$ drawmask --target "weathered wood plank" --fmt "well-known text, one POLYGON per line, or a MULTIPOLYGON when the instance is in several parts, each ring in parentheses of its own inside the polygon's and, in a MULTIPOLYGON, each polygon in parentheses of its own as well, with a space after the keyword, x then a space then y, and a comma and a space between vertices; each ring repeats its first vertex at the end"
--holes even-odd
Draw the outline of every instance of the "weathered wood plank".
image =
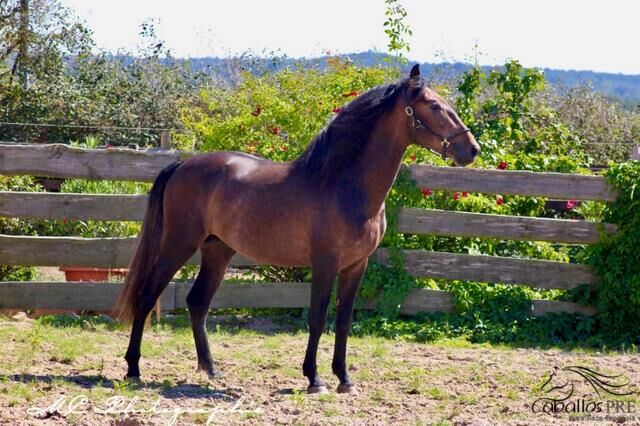
POLYGON ((0 174, 9 175, 28 175, 65 178, 83 178, 95 180, 102 180, 153 181, 159 171, 172 162, 195 155, 193 153, 174 151, 162 151, 156 150, 140 151, 128 149, 115 149, 93 150, 72 147, 62 144, 40 145, 12 145, 0 145, 0 174))
POLYGON ((146 209, 147 195, 82 194, 37 192, 18 192, 0 191, 0 216, 39 219, 99 220, 114 221, 143 221, 146 209))
MULTIPOLYGON (((114 268, 126 268, 130 262, 136 242, 136 238, 89 238, 67 237, 33 237, 0 235, 0 264, 23 266, 70 266, 114 268)), ((255 262, 236 254, 232 260, 231 265, 236 266, 244 266, 255 265, 255 262)), ((189 260, 189 264, 199 264, 199 251, 189 260)))
POLYGON ((517 171, 488 170, 468 168, 452 168, 415 165, 411 165, 409 169, 410 174, 419 187, 440 190, 473 192, 484 193, 495 193, 509 195, 536 196, 565 199, 614 201, 617 195, 603 176, 595 176, 572 174, 517 171))
MULTIPOLYGON (((145 181, 152 181, 160 170, 171 162, 193 156, 196 153, 175 151, 140 151, 125 149, 91 150, 71 147, 62 144, 44 145, 0 145, 0 174, 11 175, 33 175, 53 177, 145 181)), ((413 178, 420 186, 432 189, 551 197, 551 198, 613 201, 617 195, 608 185, 604 177, 569 174, 520 171, 505 171, 413 165, 408 168, 413 178)))
MULTIPOLYGON (((301 308, 309 306, 310 288, 310 283, 298 283, 283 282, 279 283, 224 283, 216 293, 211 304, 211 308, 301 308)), ((177 308, 186 308, 186 297, 193 284, 181 284, 176 286, 176 294, 175 299, 177 308)))
MULTIPOLYGON (((118 283, 90 282, 0 282, 0 309, 60 309, 98 311, 111 311, 114 307, 115 302, 122 286, 118 283)), ((162 309, 166 311, 175 309, 175 283, 170 283, 162 294, 160 300, 162 309)))
POLYGON ((596 314, 596 310, 595 307, 582 305, 576 303, 563 301, 534 300, 532 304, 532 316, 542 316, 548 313, 568 313, 581 314, 587 316, 591 316, 596 314))
POLYGON ((589 244, 598 242, 600 238, 600 232, 615 233, 617 229, 616 225, 585 221, 527 217, 449 211, 429 209, 403 208, 399 210, 397 230, 402 233, 425 234, 444 236, 455 236, 493 238, 515 240, 550 241, 554 242, 578 244, 589 244))
MULTIPOLYGON (((612 224, 602 224, 584 221, 497 215, 425 209, 403 208, 399 211, 397 231, 407 233, 510 239, 523 240, 533 240, 583 244, 596 243, 599 239, 601 230, 608 233, 614 233, 617 227, 612 224)), ((67 194, 18 192, 0 191, 0 216, 41 219, 114 220, 141 221, 144 217, 147 199, 146 195, 67 194)))
MULTIPOLYGON (((520 259, 490 256, 481 256, 436 252, 421 250, 404 250, 404 268, 410 276, 476 281, 493 283, 516 284, 528 285, 535 288, 554 289, 570 289, 582 284, 596 284, 598 279, 589 266, 585 265, 526 259, 520 259)), ((383 264, 389 264, 389 249, 379 249, 375 256, 376 260, 383 264)))
MULTIPOLYGON (((569 289, 581 284, 593 284, 599 281, 588 266, 536 260, 506 258, 490 256, 476 256, 415 250, 417 251, 405 251, 405 267, 410 274, 417 276, 528 285, 538 288, 556 288, 569 289)), ((71 237, 33 237, 0 235, 0 264, 26 266, 79 266, 120 268, 127 267, 135 246, 135 238, 101 238, 91 239, 71 237)), ((232 261, 233 266, 250 266, 256 263, 237 255, 232 261)), ((382 263, 388 262, 388 250, 380 249, 376 256, 382 263)), ((199 264, 199 254, 197 252, 188 263, 199 264)))
MULTIPOLYGON (((58 309, 100 311, 109 311, 113 308, 122 285, 118 283, 53 282, 0 282, 0 309, 58 309)), ((310 283, 232 283, 224 282, 211 302, 211 308, 303 308, 309 305, 310 283)), ((426 289, 412 289, 401 308, 401 313, 405 315, 414 315, 421 312, 442 312, 453 313, 455 309, 452 294, 445 291, 426 289)), ((595 308, 574 303, 543 300, 533 300, 532 305, 532 315, 540 316, 550 312, 556 313, 563 312, 591 315, 595 314, 595 308)), ((185 298, 192 286, 190 283, 170 283, 161 296, 161 306, 163 311, 186 307, 185 298)), ((373 305, 368 305, 364 309, 371 309, 373 305)))
POLYGON ((439 290, 427 289, 412 289, 407 296, 401 307, 400 312, 404 315, 412 316, 422 312, 433 313, 438 312, 451 313, 455 312, 455 305, 453 299, 453 295, 449 292, 439 290))

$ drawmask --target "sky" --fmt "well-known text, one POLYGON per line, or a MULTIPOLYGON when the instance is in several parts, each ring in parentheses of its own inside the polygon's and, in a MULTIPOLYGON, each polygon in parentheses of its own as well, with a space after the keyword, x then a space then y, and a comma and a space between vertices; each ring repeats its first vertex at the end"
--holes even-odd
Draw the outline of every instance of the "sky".
MULTIPOLYGON (((61 0, 94 30, 94 38, 99 48, 114 51, 123 48, 132 51, 141 41, 139 34, 142 22, 153 18, 158 36, 176 57, 231 56, 249 52, 256 54, 285 54, 292 57, 312 57, 330 53, 350 53, 369 50, 387 51, 387 38, 383 31, 385 5, 383 0, 247 0, 171 1, 145 0, 61 0)), ((636 0, 532 0, 399 0, 408 12, 407 21, 413 31, 408 58, 421 62, 465 61, 489 65, 501 64, 508 58, 517 59, 526 66, 633 74, 640 74, 640 3, 636 0)))

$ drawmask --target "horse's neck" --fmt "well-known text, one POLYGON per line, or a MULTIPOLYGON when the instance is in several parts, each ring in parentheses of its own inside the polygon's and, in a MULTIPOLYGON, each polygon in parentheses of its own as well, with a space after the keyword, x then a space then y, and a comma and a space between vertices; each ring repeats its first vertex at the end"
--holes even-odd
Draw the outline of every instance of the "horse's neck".
MULTIPOLYGON (((369 140, 359 162, 360 177, 367 194, 367 203, 365 210, 368 217, 373 217, 379 213, 399 171, 402 159, 408 144, 406 130, 402 126, 392 125, 388 126, 383 123, 378 123, 369 140)), ((396 119, 387 121, 397 123, 396 119)))

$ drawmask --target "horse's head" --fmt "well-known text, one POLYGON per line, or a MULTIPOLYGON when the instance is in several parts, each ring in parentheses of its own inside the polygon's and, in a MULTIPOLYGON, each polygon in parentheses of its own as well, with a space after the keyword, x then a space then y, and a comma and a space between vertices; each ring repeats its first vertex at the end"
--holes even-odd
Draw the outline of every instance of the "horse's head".
POLYGON ((408 116, 412 134, 412 142, 423 147, 431 150, 441 155, 443 159, 447 157, 452 158, 457 165, 464 166, 471 164, 480 152, 480 147, 475 138, 460 119, 452 107, 440 96, 426 85, 424 80, 420 75, 419 65, 415 65, 412 69, 403 94, 405 112, 408 116))

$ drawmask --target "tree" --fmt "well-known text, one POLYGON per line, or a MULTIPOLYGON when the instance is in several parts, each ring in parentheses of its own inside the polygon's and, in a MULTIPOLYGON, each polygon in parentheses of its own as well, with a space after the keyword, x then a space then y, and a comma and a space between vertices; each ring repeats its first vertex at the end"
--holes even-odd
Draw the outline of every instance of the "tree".
POLYGON ((8 63, 9 67, 0 74, 0 84, 13 83, 19 71, 28 71, 31 79, 49 79, 62 73, 67 58, 89 52, 93 46, 91 33, 72 13, 57 0, 0 0, 0 62, 8 63))

